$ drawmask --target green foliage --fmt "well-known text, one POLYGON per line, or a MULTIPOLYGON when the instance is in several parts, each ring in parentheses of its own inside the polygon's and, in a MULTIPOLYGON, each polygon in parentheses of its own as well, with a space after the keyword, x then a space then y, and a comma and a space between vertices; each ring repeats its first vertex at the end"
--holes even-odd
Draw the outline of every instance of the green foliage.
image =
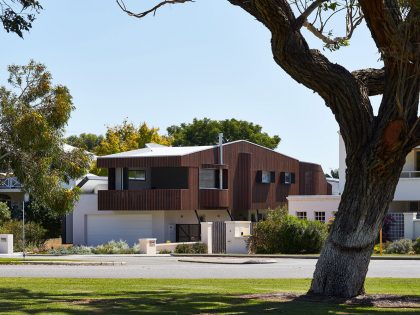
POLYGON ((401 239, 393 242, 389 244, 386 249, 386 253, 389 254, 408 254, 413 251, 413 243, 411 240, 407 239, 401 239))
MULTIPOLYGON (((25 222, 25 240, 28 247, 41 247, 45 241, 46 230, 39 224, 32 222, 25 222)), ((13 234, 14 242, 14 251, 23 251, 23 244, 22 231, 23 227, 22 225, 22 221, 15 220, 11 220, 4 223, 0 228, 0 234, 13 234)))
POLYGON ((420 254, 420 237, 416 239, 413 245, 413 249, 416 254, 420 254))
POLYGON ((102 245, 98 245, 98 246, 91 249, 92 253, 97 254, 130 254, 134 253, 132 248, 130 248, 128 244, 124 241, 123 240, 117 241, 112 240, 112 241, 102 245))
POLYGON ((63 247, 63 246, 58 248, 49 250, 47 254, 54 255, 87 255, 92 253, 92 251, 90 247, 82 246, 75 246, 63 247))
POLYGON ((120 125, 108 127, 105 137, 93 151, 98 155, 105 155, 128 151, 137 149, 144 148, 146 143, 155 143, 163 145, 171 145, 171 138, 158 134, 159 128, 149 128, 145 122, 137 128, 131 123, 125 121, 120 125))
POLYGON ((11 213, 9 208, 6 203, 2 202, 0 202, 0 226, 4 223, 10 220, 11 218, 11 213))
POLYGON ((46 238, 55 238, 60 237, 62 224, 63 216, 52 209, 47 208, 40 206, 33 202, 29 202, 25 207, 26 207, 25 215, 27 220, 33 222, 40 224, 46 231, 46 238))
POLYGON ((103 135, 99 135, 88 133, 83 133, 79 135, 73 135, 66 138, 65 141, 66 143, 75 147, 84 149, 85 150, 90 152, 94 152, 104 139, 103 135))
POLYGON ((192 244, 181 244, 177 245, 174 252, 180 254, 205 254, 208 252, 207 247, 207 245, 203 243, 196 243, 192 244))
POLYGON ((168 135, 173 138, 173 146, 189 146, 212 145, 217 143, 219 133, 223 133, 224 140, 227 142, 238 140, 247 140, 260 145, 273 149, 277 148, 281 140, 279 136, 275 135, 271 137, 266 133, 262 131, 262 126, 245 121, 233 119, 219 120, 221 121, 213 120, 208 118, 200 119, 195 118, 192 123, 183 123, 178 126, 171 126, 167 128, 168 135))
POLYGON ((38 0, 4 0, 0 2, 0 20, 3 24, 3 28, 8 32, 16 33, 18 36, 23 37, 23 32, 28 31, 32 28, 32 24, 35 19, 35 13, 39 13, 42 8, 38 0))
POLYGON ((0 169, 13 173, 23 185, 24 189, 39 206, 46 207, 60 213, 66 213, 71 210, 78 197, 78 190, 71 190, 63 187, 63 183, 69 183, 71 179, 77 178, 85 174, 90 164, 90 157, 86 155, 82 149, 76 149, 70 152, 64 151, 63 140, 64 129, 73 109, 72 98, 67 88, 61 85, 53 86, 51 75, 44 65, 31 61, 28 65, 24 66, 13 65, 8 67, 10 88, 0 87, 0 132, 2 136, 0 140, 0 169))
POLYGON ((294 216, 282 214, 278 214, 278 210, 272 210, 274 214, 269 213, 267 220, 256 223, 253 234, 248 241, 249 248, 252 253, 269 254, 281 253, 288 254, 313 253, 318 253, 321 249, 325 241, 328 234, 326 225, 317 221, 311 221, 300 219, 294 216))

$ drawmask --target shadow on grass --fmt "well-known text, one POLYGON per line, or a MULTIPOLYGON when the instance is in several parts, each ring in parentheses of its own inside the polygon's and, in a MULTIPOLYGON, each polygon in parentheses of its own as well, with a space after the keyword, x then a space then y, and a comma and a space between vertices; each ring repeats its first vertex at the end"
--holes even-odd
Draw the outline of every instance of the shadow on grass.
POLYGON ((247 298, 231 295, 226 295, 210 293, 187 293, 174 290, 138 291, 119 291, 114 294, 106 293, 86 293, 68 294, 35 292, 27 289, 15 289, 7 290, 1 289, 0 294, 0 313, 14 314, 25 314, 54 313, 79 315, 84 314, 189 314, 218 314, 222 313, 235 314, 405 314, 409 313, 420 314, 420 308, 392 308, 373 308, 369 302, 361 304, 346 304, 330 301, 309 299, 305 296, 297 296, 291 299, 283 301, 277 301, 247 298))

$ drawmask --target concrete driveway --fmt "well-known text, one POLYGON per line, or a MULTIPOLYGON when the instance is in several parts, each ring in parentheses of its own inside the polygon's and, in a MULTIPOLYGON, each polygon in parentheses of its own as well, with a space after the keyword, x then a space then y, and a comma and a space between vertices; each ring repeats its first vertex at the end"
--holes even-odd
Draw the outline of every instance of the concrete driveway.
MULTIPOLYGON (((316 259, 289 259, 285 258, 275 259, 275 263, 267 264, 213 264, 182 262, 176 257, 153 257, 87 256, 67 256, 62 259, 96 260, 103 261, 125 261, 126 265, 106 266, 55 266, 33 265, 0 265, 0 277, 30 277, 85 278, 311 278, 316 265, 316 259)), ((420 278, 420 260, 373 260, 370 264, 368 277, 420 278)))

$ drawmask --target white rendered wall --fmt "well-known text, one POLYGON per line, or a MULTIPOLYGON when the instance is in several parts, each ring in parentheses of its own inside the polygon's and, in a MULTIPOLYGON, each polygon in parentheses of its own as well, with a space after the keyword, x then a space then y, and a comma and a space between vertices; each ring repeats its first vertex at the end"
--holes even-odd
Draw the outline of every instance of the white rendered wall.
POLYGON ((339 193, 341 194, 343 193, 346 180, 346 160, 345 162, 346 156, 346 151, 343 139, 341 135, 339 133, 339 193))
POLYGON ((315 220, 315 212, 325 212, 325 222, 327 222, 330 218, 334 217, 334 213, 338 211, 338 208, 341 198, 340 196, 328 195, 323 196, 312 195, 310 196, 291 196, 287 197, 288 201, 288 210, 290 215, 296 216, 296 212, 307 212, 307 220, 315 220))

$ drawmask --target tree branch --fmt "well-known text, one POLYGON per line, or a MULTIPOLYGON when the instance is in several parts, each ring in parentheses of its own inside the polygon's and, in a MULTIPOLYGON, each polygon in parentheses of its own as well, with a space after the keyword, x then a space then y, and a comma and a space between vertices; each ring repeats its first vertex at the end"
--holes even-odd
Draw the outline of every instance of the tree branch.
POLYGON ((329 1, 327 0, 317 0, 312 3, 306 9, 296 20, 295 25, 295 29, 298 30, 302 27, 311 13, 315 10, 324 2, 329 1))
POLYGON ((352 75, 364 85, 368 90, 369 97, 371 96, 383 94, 384 90, 385 82, 385 72, 384 68, 380 69, 366 68, 368 69, 357 70, 352 72, 352 75))
POLYGON ((128 10, 123 0, 116 0, 116 1, 118 5, 121 9, 123 11, 129 15, 138 18, 142 18, 151 13, 155 14, 158 9, 167 4, 176 4, 190 2, 194 2, 194 0, 169 0, 163 1, 159 3, 152 8, 146 11, 138 13, 134 13, 134 12, 128 10))
POLYGON ((274 59, 293 79, 318 93, 325 101, 327 106, 331 109, 339 125, 346 144, 353 145, 352 148, 357 150, 366 141, 371 129, 374 117, 372 107, 369 100, 367 88, 362 84, 347 70, 343 67, 331 62, 317 50, 309 49, 307 42, 299 31, 295 29, 296 20, 290 6, 286 0, 227 0, 233 4, 239 6, 251 14, 271 31, 272 37, 271 43, 274 59))

